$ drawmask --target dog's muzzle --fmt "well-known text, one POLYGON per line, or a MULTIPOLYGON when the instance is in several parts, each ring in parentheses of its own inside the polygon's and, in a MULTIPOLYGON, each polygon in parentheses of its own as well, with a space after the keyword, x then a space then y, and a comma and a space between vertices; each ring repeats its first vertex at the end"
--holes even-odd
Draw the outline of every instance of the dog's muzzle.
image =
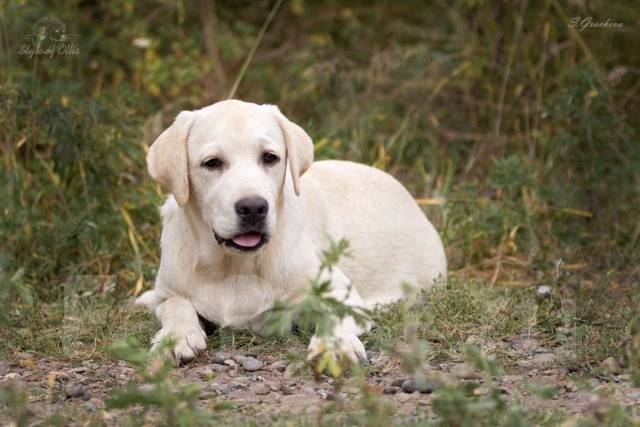
POLYGON ((269 236, 264 232, 256 230, 248 230, 238 234, 231 238, 225 238, 217 234, 215 230, 213 230, 215 240, 219 244, 243 252, 252 252, 258 250, 268 242, 269 236))

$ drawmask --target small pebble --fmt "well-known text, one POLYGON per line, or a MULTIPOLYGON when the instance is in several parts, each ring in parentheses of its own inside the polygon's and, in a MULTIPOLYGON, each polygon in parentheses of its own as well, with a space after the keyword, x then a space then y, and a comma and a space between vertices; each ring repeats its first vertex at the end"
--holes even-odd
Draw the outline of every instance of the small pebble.
POLYGON ((557 358, 556 358, 555 354, 547 352, 543 353, 539 353, 534 355, 532 361, 537 364, 549 364, 555 362, 557 358))
POLYGON ((287 385, 283 385, 281 390, 284 395, 292 395, 296 392, 295 391, 292 386, 287 385))
POLYGON ((266 384, 257 384, 257 385, 253 387, 254 393, 257 395, 267 395, 271 392, 271 388, 266 384))
POLYGON ((606 371, 611 374, 616 374, 620 372, 619 364, 618 363, 615 357, 608 357, 601 362, 601 367, 606 371))
POLYGON ((487 395, 490 393, 490 389, 486 387, 484 387, 480 386, 482 387, 477 387, 473 389, 473 395, 476 396, 482 396, 487 395))
POLYGON ((343 402, 345 401, 347 397, 346 393, 325 392, 321 392, 320 394, 325 400, 339 402, 343 402))
POLYGON ((632 375, 624 373, 626 374, 621 374, 617 377, 619 381, 623 382, 627 382, 631 381, 631 376, 632 375))
POLYGON ((232 367, 222 364, 213 364, 209 366, 209 369, 213 371, 214 372, 228 372, 231 368, 232 367))
POLYGON ((398 393, 399 389, 398 387, 384 387, 382 392, 384 393, 382 394, 394 395, 398 393))
POLYGON ((72 398, 83 397, 86 391, 86 390, 83 386, 77 385, 76 386, 72 386, 68 388, 67 389, 65 394, 66 394, 67 399, 72 398))
POLYGON ((234 391, 234 387, 232 386, 227 386, 220 389, 220 393, 223 395, 227 395, 234 391))
POLYGON ((212 363, 220 365, 225 365, 225 358, 216 353, 212 355, 212 363))
POLYGON ((587 380, 588 385, 592 388, 596 388, 597 387, 601 384, 599 379, 595 378, 589 378, 591 379, 587 380))
POLYGON ((7 374, 3 377, 3 381, 5 381, 10 382, 10 381, 14 382, 18 382, 22 381, 23 378, 21 374, 13 372, 7 374))
POLYGON ((482 375, 478 372, 475 369, 471 364, 467 363, 461 363, 456 365, 451 368, 450 373, 454 376, 459 379, 476 380, 482 379, 482 375))
POLYGON ((290 364, 285 360, 280 360, 275 362, 270 365, 271 370, 280 372, 284 372, 287 367, 290 364))
POLYGON ((282 385, 278 384, 272 384, 274 383, 268 385, 270 386, 271 391, 276 392, 280 391, 282 389, 282 385))
POLYGON ((406 380, 406 378, 398 378, 394 380, 393 380, 391 384, 392 387, 401 387, 402 385, 406 380))
POLYGON ((50 371, 49 375, 54 375, 56 380, 65 381, 69 380, 70 378, 69 374, 67 372, 61 371, 50 371))
POLYGON ((208 380, 214 377, 214 372, 213 370, 209 368, 204 368, 200 373, 200 377, 203 379, 208 380))
POLYGON ((234 382, 236 383, 243 384, 248 384, 251 382, 251 378, 246 376, 238 376, 234 378, 234 382))
POLYGON ((547 285, 542 285, 538 287, 536 293, 538 297, 544 298, 548 297, 551 293, 551 287, 547 285))

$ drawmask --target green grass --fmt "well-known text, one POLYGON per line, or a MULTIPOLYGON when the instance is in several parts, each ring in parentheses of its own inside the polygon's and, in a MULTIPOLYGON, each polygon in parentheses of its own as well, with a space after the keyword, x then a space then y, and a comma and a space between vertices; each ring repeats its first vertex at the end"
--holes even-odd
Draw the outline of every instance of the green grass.
MULTIPOLYGON (((412 337, 427 344, 430 362, 462 357, 466 341, 492 344, 522 331, 536 332, 546 345, 570 348, 570 363, 595 369, 604 358, 615 356, 637 365, 637 326, 640 249, 640 164, 638 84, 638 8, 626 2, 484 2, 472 0, 423 2, 314 2, 298 0, 282 3, 239 84, 237 98, 275 104, 313 136, 317 158, 343 158, 371 164, 397 176, 417 198, 444 239, 452 278, 449 286, 432 291, 412 305, 401 303, 374 312, 375 328, 364 340, 373 352, 392 348, 401 340, 412 337), (566 23, 574 15, 624 23, 622 31, 606 29, 569 30, 566 23), (541 300, 535 296, 538 285, 551 285, 551 297, 541 300)), ((0 285, 1 359, 22 351, 70 360, 107 358, 106 346, 132 334, 147 343, 156 328, 153 318, 127 305, 131 295, 152 285, 159 259, 161 189, 146 176, 145 149, 180 110, 198 108, 227 96, 274 3, 265 1, 247 3, 219 2, 206 14, 194 2, 49 2, 37 1, 0 2, 0 201, 0 285), (15 53, 22 36, 42 16, 58 17, 79 40, 79 56, 28 59, 15 53), (148 48, 137 48, 132 40, 145 36, 151 42, 148 48)), ((289 347, 303 349, 306 336, 266 339, 250 332, 221 330, 210 339, 214 347, 251 347, 284 355, 289 347)), ((496 347, 497 357, 508 365, 511 357, 496 347)))

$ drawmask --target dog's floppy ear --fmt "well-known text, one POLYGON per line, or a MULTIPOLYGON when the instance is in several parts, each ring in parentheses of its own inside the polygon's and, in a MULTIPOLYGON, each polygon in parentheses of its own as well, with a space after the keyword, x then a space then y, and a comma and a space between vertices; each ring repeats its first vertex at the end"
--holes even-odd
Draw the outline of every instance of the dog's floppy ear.
POLYGON ((189 199, 188 161, 187 156, 187 139, 194 121, 195 114, 190 111, 182 111, 176 118, 173 124, 168 128, 154 141, 149 150, 146 159, 150 176, 171 192, 180 206, 185 206, 189 199))
POLYGON ((287 152, 287 158, 291 174, 296 195, 300 195, 300 178, 309 168, 313 162, 314 152, 313 142, 307 133, 301 127, 287 119, 276 106, 269 106, 272 107, 281 130, 285 141, 287 152))

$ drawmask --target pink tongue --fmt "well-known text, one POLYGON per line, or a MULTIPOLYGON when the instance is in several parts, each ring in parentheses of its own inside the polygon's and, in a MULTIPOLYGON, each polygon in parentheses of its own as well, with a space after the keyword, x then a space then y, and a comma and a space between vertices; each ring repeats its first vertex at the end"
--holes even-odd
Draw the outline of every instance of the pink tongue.
POLYGON ((237 245, 243 247, 253 247, 259 244, 261 240, 261 235, 257 233, 248 233, 237 236, 232 241, 237 245))

